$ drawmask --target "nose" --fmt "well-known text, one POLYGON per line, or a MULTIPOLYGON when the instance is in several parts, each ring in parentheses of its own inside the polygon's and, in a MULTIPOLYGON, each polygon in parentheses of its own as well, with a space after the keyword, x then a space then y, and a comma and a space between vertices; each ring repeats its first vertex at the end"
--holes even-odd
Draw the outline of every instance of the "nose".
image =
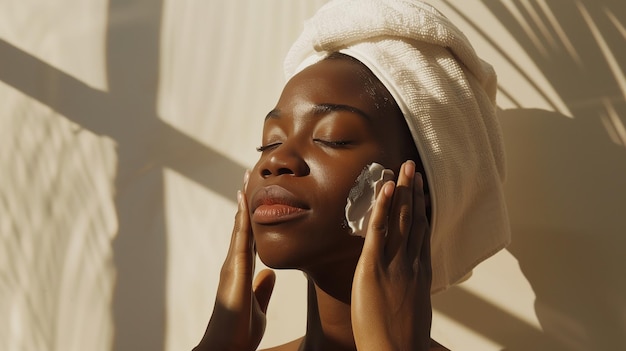
POLYGON ((286 141, 272 150, 270 150, 268 155, 262 156, 263 160, 260 168, 261 175, 265 178, 273 176, 287 175, 296 176, 304 176, 308 174, 310 170, 307 163, 303 157, 300 148, 292 141, 286 141))

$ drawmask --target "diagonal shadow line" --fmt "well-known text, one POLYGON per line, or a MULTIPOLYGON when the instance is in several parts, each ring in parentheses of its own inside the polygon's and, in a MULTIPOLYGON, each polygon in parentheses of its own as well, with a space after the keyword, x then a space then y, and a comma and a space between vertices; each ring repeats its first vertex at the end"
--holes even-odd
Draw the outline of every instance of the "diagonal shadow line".
MULTIPOLYGON (((95 110, 102 115, 119 115, 120 111, 116 107, 116 99, 108 93, 95 89, 66 73, 14 46, 0 38, 0 56, 2 60, 0 67, 0 80, 24 94, 47 106, 64 117, 95 134, 109 137, 117 141, 123 139, 127 130, 105 118, 90 118, 95 110), (49 88, 41 84, 42 81, 52 81, 55 86, 49 88), (63 87, 63 92, 57 93, 53 87, 63 87), (81 103, 72 103, 72 101, 81 101, 81 103)), ((215 176, 218 169, 220 174, 243 174, 247 167, 216 151, 179 130, 161 119, 154 118, 152 132, 159 133, 150 153, 158 158, 147 161, 147 165, 128 176, 134 177, 148 168, 157 167, 168 167, 205 188, 210 189, 224 198, 234 201, 232 196, 240 186, 239 178, 215 176)))
POLYGON ((167 221, 164 205, 164 182, 163 167, 167 167, 230 200, 241 182, 235 177, 212 177, 211 170, 219 169, 220 174, 242 174, 245 167, 211 149, 160 119, 155 109, 158 90, 159 30, 162 4, 149 1, 133 3, 147 22, 117 27, 112 22, 112 12, 127 12, 127 3, 120 0, 111 0, 109 4, 107 29, 106 70, 111 92, 104 92, 93 88, 64 72, 0 39, 0 56, 4 63, 0 68, 0 80, 51 109, 94 134, 111 138, 117 143, 118 168, 115 180, 115 206, 119 223, 118 234, 113 243, 113 258, 117 273, 112 306, 114 329, 113 348, 121 350, 143 348, 158 350, 165 348, 166 298, 167 221), (142 45, 142 51, 135 48, 137 44, 142 45), (52 85, 41 85, 42 81, 52 85))
POLYGON ((160 121, 159 126, 162 130, 163 140, 168 142, 156 145, 156 153, 160 158, 156 161, 163 167, 170 168, 205 188, 209 189, 230 201, 234 202, 237 190, 241 188, 243 175, 247 167, 216 151, 206 146, 163 121, 160 121))
POLYGON ((0 80, 17 90, 43 104, 76 123, 98 135, 106 135, 117 140, 116 131, 104 120, 88 118, 93 110, 100 111, 107 111, 111 105, 109 94, 93 88, 64 72, 1 39, 0 40, 0 56, 2 60, 0 67, 0 80), (75 101, 80 100, 80 104, 64 101, 70 98, 75 101), (64 91, 59 93, 57 87, 63 87, 64 91), (50 86, 42 84, 40 82, 51 82, 50 86))
MULTIPOLYGON (((448 0, 444 0, 449 7, 481 36, 484 40, 488 42, 490 46, 500 54, 526 81, 530 85, 534 88, 537 93, 555 110, 559 110, 557 106, 553 104, 551 99, 547 96, 541 88, 526 72, 521 66, 492 39, 486 32, 476 25, 476 21, 471 19, 448 0)), ((509 99, 512 99, 511 94, 506 93, 509 99)), ((503 92, 503 87, 498 88, 503 92)))
MULTIPOLYGON (((507 29, 514 38, 552 85, 562 100, 574 115, 578 109, 577 105, 581 100, 598 99, 620 93, 612 73, 605 60, 598 60, 596 54, 601 51, 597 41, 587 27, 576 3, 558 4, 550 2, 544 2, 555 16, 555 20, 571 41, 569 45, 573 46, 580 57, 575 59, 567 50, 560 47, 553 49, 548 57, 538 52, 535 48, 527 32, 510 11, 501 1, 482 0, 492 14, 499 19, 501 23, 506 25, 507 29)), ((606 13, 614 15, 617 21, 624 17, 624 11, 619 11, 623 6, 618 1, 608 0, 599 1, 582 0, 577 3, 586 7, 591 16, 601 28, 602 36, 608 41, 608 45, 616 57, 624 57, 624 46, 616 28, 607 20, 606 13)), ((526 9, 516 1, 515 3, 523 17, 532 22, 530 15, 526 9)), ((548 22, 547 16, 538 10, 541 16, 540 20, 548 22)), ((532 28, 536 33, 541 31, 537 28, 532 28)))
POLYGON ((528 342, 523 346, 530 350, 543 350, 564 351, 564 347, 551 338, 542 331, 522 320, 465 289, 458 287, 433 297, 433 307, 437 311, 479 334, 501 345, 507 350, 514 350, 513 345, 519 345, 522 339, 528 342))

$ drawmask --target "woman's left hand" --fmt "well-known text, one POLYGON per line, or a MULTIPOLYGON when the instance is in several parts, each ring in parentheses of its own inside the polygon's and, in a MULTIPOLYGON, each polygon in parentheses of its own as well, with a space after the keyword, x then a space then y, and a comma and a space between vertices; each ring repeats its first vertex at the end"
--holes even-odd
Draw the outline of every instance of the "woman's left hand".
POLYGON ((430 332, 432 314, 430 297, 431 275, 430 246, 430 232, 425 207, 422 176, 415 173, 415 164, 410 160, 402 165, 396 187, 392 181, 385 184, 377 197, 368 227, 363 249, 355 272, 352 289, 351 311, 353 332, 358 350, 429 350, 430 332))

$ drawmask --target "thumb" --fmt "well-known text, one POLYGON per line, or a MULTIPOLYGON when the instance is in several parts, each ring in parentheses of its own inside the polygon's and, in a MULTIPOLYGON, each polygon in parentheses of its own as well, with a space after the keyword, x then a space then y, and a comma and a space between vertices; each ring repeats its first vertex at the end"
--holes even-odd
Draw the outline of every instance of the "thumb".
POLYGON ((276 277, 275 272, 269 269, 264 269, 258 273, 254 281, 253 288, 254 294, 257 301, 263 313, 266 313, 269 302, 274 288, 276 277))

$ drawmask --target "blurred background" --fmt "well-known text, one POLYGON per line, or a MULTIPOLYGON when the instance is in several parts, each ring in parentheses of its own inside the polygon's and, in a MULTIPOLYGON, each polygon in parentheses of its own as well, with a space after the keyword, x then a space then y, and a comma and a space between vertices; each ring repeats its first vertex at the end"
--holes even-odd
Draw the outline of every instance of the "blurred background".
MULTIPOLYGON (((325 2, 320 0, 87 0, 3 0, 0 4, 0 349, 9 351, 128 350, 189 350, 199 341, 212 310, 219 270, 227 249, 235 211, 235 196, 244 172, 256 161, 263 116, 274 106, 283 84, 282 59, 307 18, 325 2)), ((626 350, 626 4, 621 0, 437 0, 433 3, 465 32, 483 58, 493 64, 499 75, 499 109, 508 155, 507 195, 513 232, 513 244, 479 266, 468 281, 434 297, 433 337, 453 350, 626 350)), ((280 272, 269 312, 264 348, 302 336, 305 326, 305 280, 300 272, 280 272)))

